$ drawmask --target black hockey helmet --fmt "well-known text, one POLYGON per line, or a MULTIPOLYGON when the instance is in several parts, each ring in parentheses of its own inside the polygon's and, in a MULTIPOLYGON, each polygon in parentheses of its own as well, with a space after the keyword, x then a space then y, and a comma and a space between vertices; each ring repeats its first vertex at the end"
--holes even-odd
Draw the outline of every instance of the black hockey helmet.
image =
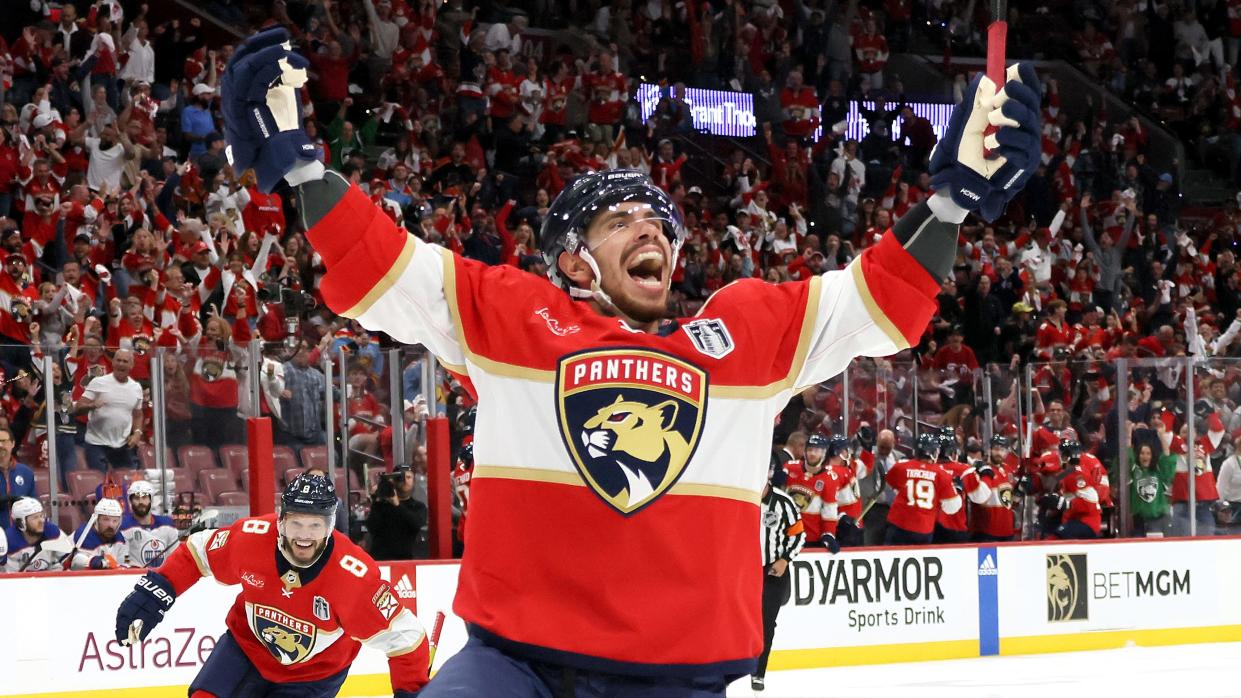
POLYGON ((830 437, 827 455, 828 458, 845 457, 850 453, 850 443, 849 439, 841 435, 834 435, 830 437))
POLYGON ((300 474, 285 487, 281 496, 281 518, 290 513, 302 513, 320 515, 334 521, 338 501, 333 483, 325 477, 300 474))
POLYGON ((473 443, 467 443, 458 450, 457 459, 458 464, 464 465, 467 468, 473 468, 474 462, 473 443))
POLYGON ((992 448, 999 447, 1006 449, 1011 448, 1010 443, 1008 438, 998 433, 994 433, 990 440, 990 445, 992 448))
POLYGON ((830 457, 830 451, 831 443, 828 437, 822 434, 816 433, 810 435, 807 439, 805 446, 806 449, 815 448, 820 448, 828 451, 830 457))
MULTIPOLYGON (((676 259, 687 233, 679 208, 664 191, 655 185, 648 175, 636 170, 619 169, 599 172, 590 172, 574 178, 557 196, 550 206, 540 231, 540 245, 549 281, 576 296, 590 295, 574 293, 568 281, 561 274, 557 263, 561 253, 580 254, 585 248, 585 233, 595 216, 623 203, 636 202, 647 205, 654 217, 660 220, 671 245, 672 253, 670 264, 675 267, 676 259)), ((594 266, 593 258, 587 257, 587 262, 594 266)))
POLYGON ((960 454, 960 445, 952 428, 944 428, 939 432, 938 437, 940 446, 939 455, 942 458, 953 458, 960 454))
POLYGON ((1081 458, 1082 446, 1078 440, 1073 438, 1062 438, 1059 443, 1059 453, 1062 458, 1072 462, 1081 458))
POLYGON ((938 434, 928 431, 924 431, 919 433, 915 446, 915 453, 918 457, 926 459, 933 459, 937 457, 940 447, 940 442, 938 434))

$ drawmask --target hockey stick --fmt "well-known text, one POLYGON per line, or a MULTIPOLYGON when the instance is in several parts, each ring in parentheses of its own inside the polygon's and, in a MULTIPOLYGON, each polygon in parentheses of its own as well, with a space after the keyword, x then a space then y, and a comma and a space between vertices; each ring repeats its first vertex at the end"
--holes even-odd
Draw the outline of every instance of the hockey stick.
POLYGON ((72 566, 73 560, 89 532, 94 526, 98 518, 98 512, 92 512, 92 514, 82 529, 81 533, 74 542, 73 547, 65 557, 61 558, 58 564, 64 565, 68 565, 67 569, 72 566))
POLYGON ((433 665, 435 656, 446 615, 443 611, 437 611, 431 633, 429 637, 429 658, 428 669, 433 665))
MULTIPOLYGON (((1001 90, 1005 82, 1006 72, 1005 65, 1007 24, 1006 20, 1007 8, 1007 0, 991 0, 991 7, 992 20, 987 31, 986 75, 992 82, 997 92, 1001 90)), ((991 136, 998 130, 994 125, 988 125, 984 132, 984 137, 991 136)))

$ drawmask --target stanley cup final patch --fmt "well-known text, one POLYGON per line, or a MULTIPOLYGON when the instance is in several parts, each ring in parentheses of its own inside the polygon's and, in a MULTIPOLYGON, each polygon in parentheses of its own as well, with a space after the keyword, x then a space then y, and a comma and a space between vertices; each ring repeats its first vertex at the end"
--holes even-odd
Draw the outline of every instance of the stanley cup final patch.
POLYGON ((685 324, 682 328, 698 351, 713 358, 719 359, 732 352, 735 347, 733 340, 722 319, 698 319, 685 324))
POLYGON ((558 419, 564 444, 583 480, 606 504, 625 516, 634 514, 666 493, 683 473, 699 441, 705 419, 708 378, 703 370, 679 358, 654 350, 632 348, 582 352, 563 357, 558 366, 556 386, 558 419))

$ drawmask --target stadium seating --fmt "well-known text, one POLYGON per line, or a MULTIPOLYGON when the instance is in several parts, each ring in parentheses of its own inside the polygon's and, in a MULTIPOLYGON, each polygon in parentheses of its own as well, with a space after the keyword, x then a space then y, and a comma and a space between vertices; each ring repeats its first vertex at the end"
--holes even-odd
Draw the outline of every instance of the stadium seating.
POLYGON ((300 473, 300 464, 296 455, 290 447, 281 445, 274 446, 272 451, 274 471, 279 474, 284 474, 293 469, 297 469, 300 473))
MULTIPOLYGON (((138 448, 138 452, 140 467, 149 469, 158 467, 156 463, 156 455, 155 446, 148 444, 141 444, 138 448)), ((171 449, 165 446, 165 463, 167 467, 172 468, 177 466, 178 464, 171 449)))
POLYGON ((189 445, 177 448, 177 458, 180 466, 186 468, 196 477, 199 472, 210 469, 215 469, 220 467, 211 448, 199 445, 189 445))
POLYGON ((237 491, 221 492, 217 498, 215 504, 219 506, 239 506, 244 507, 249 505, 249 498, 246 493, 237 491))
POLYGON ((217 503, 221 494, 235 490, 237 482, 231 472, 222 468, 215 468, 198 471, 198 479, 207 503, 217 503))
POLYGON ((96 489, 102 483, 104 478, 103 473, 93 470, 79 470, 66 473, 65 477, 69 490, 68 494, 76 501, 84 501, 94 498, 96 489))
POLYGON ((248 454, 246 446, 233 444, 220 446, 219 451, 220 464, 231 471, 240 479, 243 471, 248 465, 248 454))
POLYGON ((328 451, 326 446, 310 446, 300 449, 300 457, 302 465, 308 469, 316 467, 325 469, 326 470, 328 466, 328 451))

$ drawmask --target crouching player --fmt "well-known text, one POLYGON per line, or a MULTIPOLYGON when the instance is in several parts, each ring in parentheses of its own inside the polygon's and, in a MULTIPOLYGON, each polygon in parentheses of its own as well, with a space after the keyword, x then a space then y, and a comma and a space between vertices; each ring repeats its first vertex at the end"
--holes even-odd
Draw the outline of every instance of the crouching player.
POLYGON ((375 561, 342 534, 333 530, 337 500, 334 488, 326 479, 302 475, 291 482, 283 492, 279 514, 239 520, 228 528, 205 530, 192 534, 159 568, 144 575, 119 607, 115 636, 122 645, 143 641, 177 599, 203 577, 212 576, 222 584, 241 584, 241 591, 226 617, 227 630, 189 688, 190 698, 261 698, 265 696, 313 698, 336 696, 362 643, 387 653, 396 698, 411 698, 428 680, 428 643, 418 619, 396 601, 395 593, 380 578, 375 561))

